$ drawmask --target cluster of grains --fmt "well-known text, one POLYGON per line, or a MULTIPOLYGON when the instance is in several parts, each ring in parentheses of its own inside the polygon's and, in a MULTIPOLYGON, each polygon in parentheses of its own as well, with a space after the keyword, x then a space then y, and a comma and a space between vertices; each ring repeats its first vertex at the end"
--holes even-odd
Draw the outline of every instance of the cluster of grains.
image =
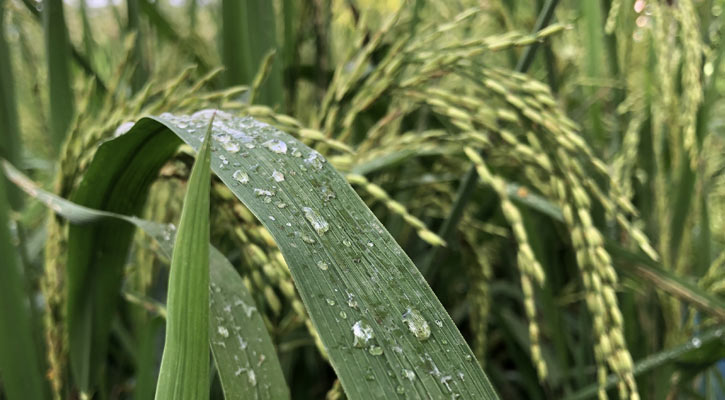
POLYGON ((682 39, 683 59, 681 84, 682 82, 682 101, 683 119, 682 124, 684 144, 685 148, 690 154, 691 167, 695 169, 698 159, 698 143, 696 131, 697 115, 703 96, 701 73, 702 65, 703 45, 700 32, 700 24, 692 0, 683 0, 678 2, 678 6, 675 15, 680 24, 682 39))
POLYGON ((539 339, 539 328, 536 318, 536 311, 533 286, 534 281, 539 285, 543 285, 545 278, 542 266, 535 257, 529 241, 520 212, 509 198, 505 180, 492 174, 482 158, 473 148, 466 147, 464 151, 469 158, 474 164, 481 180, 492 187, 501 200, 501 206, 504 216, 511 227, 518 245, 518 265, 521 272, 521 285, 524 297, 524 307, 529 323, 529 336, 531 343, 531 356, 540 378, 543 382, 547 375, 547 367, 542 357, 539 339))

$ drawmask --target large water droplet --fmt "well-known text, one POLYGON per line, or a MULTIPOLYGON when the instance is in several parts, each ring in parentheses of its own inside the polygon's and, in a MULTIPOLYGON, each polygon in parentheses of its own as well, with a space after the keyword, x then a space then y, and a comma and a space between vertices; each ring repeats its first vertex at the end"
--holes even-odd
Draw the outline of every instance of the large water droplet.
POLYGON ((254 190, 254 194, 257 196, 266 196, 268 197, 276 195, 274 193, 274 192, 268 190, 256 188, 254 190))
POLYGON ((233 174, 232 176, 236 181, 240 183, 245 184, 249 182, 249 178, 248 174, 240 170, 236 170, 233 174))
POLYGON ((286 154, 287 150, 287 146, 285 142, 276 139, 272 139, 264 143, 263 145, 273 152, 280 154, 286 154))
POLYGON ((285 180, 285 179, 284 175, 280 172, 276 170, 274 170, 272 174, 273 179, 277 182, 281 182, 285 180))
POLYGON ((240 146, 237 142, 233 141, 229 141, 229 142, 223 144, 222 147, 227 151, 231 153, 236 153, 240 150, 240 146))
POLYGON ((353 336, 354 336, 353 346, 358 347, 364 347, 367 343, 369 341, 374 338, 374 333, 371 326, 359 319, 352 327, 353 336))
POLYGON ((318 234, 322 235, 329 230, 329 225, 326 220, 312 209, 308 207, 303 207, 305 217, 310 223, 318 234))
POLYGON ((318 261, 317 264, 317 265, 321 270, 326 271, 328 268, 328 264, 326 262, 322 261, 318 261))
POLYGON ((369 348, 369 352, 371 355, 378 356, 383 354, 383 350, 380 346, 374 345, 373 345, 369 348))
POLYGON ((430 337, 431 331, 427 321, 424 318, 418 311, 414 309, 408 308, 402 316, 402 320, 407 326, 409 331, 414 334, 415 337, 421 341, 425 341, 430 337))
POLYGON ((413 370, 403 369, 403 373, 406 378, 411 381, 413 381, 414 380, 416 376, 413 370))

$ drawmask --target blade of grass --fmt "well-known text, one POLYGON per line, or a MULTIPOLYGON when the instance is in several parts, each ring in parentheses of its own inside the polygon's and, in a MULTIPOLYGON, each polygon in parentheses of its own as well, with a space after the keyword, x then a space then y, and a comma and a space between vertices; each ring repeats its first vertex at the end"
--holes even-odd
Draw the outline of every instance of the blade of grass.
MULTIPOLYGON (((20 152, 21 146, 14 82, 11 59, 9 50, 5 36, 4 16, 5 4, 5 0, 0 0, 0 59, 7 61, 0 63, 0 126, 3 127, 3 134, 0 140, 0 157, 4 157, 17 166, 20 158, 20 152)), ((9 200, 14 208, 19 207, 21 199, 15 188, 8 186, 7 188, 9 200)))
POLYGON ((205 137, 190 176, 172 256, 168 283, 166 337, 155 397, 157 399, 207 399, 209 395, 209 353, 208 342, 209 306, 209 245, 210 229, 209 225, 210 189, 210 139, 214 115, 212 115, 205 137))
MULTIPOLYGON (((88 59, 76 48, 71 43, 71 53, 73 58, 85 73, 96 80, 96 87, 104 94, 108 91, 104 81, 92 66, 88 59)), ((36 19, 42 23, 43 16, 35 4, 37 4, 32 0, 22 0, 23 3, 28 11, 30 11, 36 19)))
POLYGON ((147 80, 149 75, 147 63, 144 56, 143 45, 143 33, 139 21, 139 9, 138 0, 127 0, 127 30, 130 34, 135 32, 135 42, 132 54, 135 66, 131 80, 131 84, 134 91, 135 92, 139 91, 143 86, 147 80))
MULTIPOLYGON (((696 362, 700 358, 710 359, 709 363, 715 363, 719 357, 712 358, 707 355, 708 352, 712 353, 713 347, 717 350, 716 355, 721 354, 723 350, 722 345, 722 338, 725 333, 725 325, 719 325, 708 329, 700 334, 681 344, 654 354, 646 358, 635 363, 634 370, 634 375, 638 376, 645 373, 664 366, 670 363, 679 361, 686 362, 696 362)), ((565 400, 580 400, 595 397, 597 394, 598 388, 597 384, 593 384, 565 398, 565 400)), ((618 381, 618 377, 614 375, 610 375, 607 379, 605 388, 610 389, 614 387, 618 381)))
MULTIPOLYGON (((463 211, 470 200, 475 184, 478 180, 478 174, 472 165, 462 179, 459 185, 453 205, 448 215, 442 224, 437 233, 444 241, 449 242, 453 233, 458 225, 463 214, 463 211)), ((437 261, 441 251, 441 246, 434 246, 429 251, 422 263, 420 269, 430 284, 434 281, 437 268, 437 261)), ((533 32, 535 33, 546 27, 550 22, 553 17, 555 8, 558 4, 559 0, 547 0, 539 14, 533 32)), ((531 65, 533 61, 539 45, 535 42, 525 49, 516 67, 516 72, 525 73, 531 65)))
MULTIPOLYGON (((223 30, 222 43, 223 58, 226 68, 227 85, 250 84, 256 75, 256 70, 263 62, 270 50, 276 50, 280 53, 276 40, 276 17, 273 3, 265 0, 223 0, 222 5, 222 26, 223 30)), ((281 106, 283 102, 281 57, 275 57, 272 61, 271 69, 266 80, 262 85, 258 98, 259 102, 271 106, 281 106)))
POLYGON ((2 389, 9 400, 22 399, 46 399, 45 383, 43 379, 36 345, 33 341, 30 309, 24 289, 26 286, 22 277, 21 268, 17 259, 17 251, 12 244, 9 228, 9 215, 10 209, 7 196, 5 179, 0 179, 0 255, 0 323, 0 377, 2 381, 2 389))
MULTIPOLYGON (((230 398, 289 399, 290 395, 272 340, 259 313, 255 311, 254 300, 232 265, 216 248, 210 246, 209 266, 210 270, 210 298, 209 341, 225 395, 230 398), (250 377, 261 383, 255 385, 250 377), (242 371, 245 375, 242 379, 238 378, 242 371)), ((170 226, 113 213, 87 208, 61 198, 40 188, 7 162, 2 165, 9 179, 28 194, 74 224, 88 224, 110 218, 123 220, 139 228, 156 241, 159 253, 164 257, 170 258, 173 253, 176 232, 170 226)), ((166 308, 154 314, 166 318, 166 308)))
POLYGON ((59 151, 74 114, 74 107, 73 92, 71 88, 71 74, 69 68, 68 61, 70 54, 69 39, 64 16, 62 0, 48 0, 43 3, 43 17, 49 87, 51 139, 55 152, 59 151))
POLYGON ((137 0, 139 3, 140 10, 146 17, 148 21, 156 30, 160 36, 184 50, 199 68, 202 73, 207 73, 217 66, 210 63, 203 50, 202 45, 195 41, 194 36, 183 35, 172 23, 168 17, 161 13, 156 4, 148 0, 137 0))
MULTIPOLYGON (((496 394, 459 331, 411 261, 343 178, 317 153, 290 136, 250 118, 238 118, 225 113, 217 113, 214 129, 218 148, 212 155, 212 170, 269 230, 283 253, 300 294, 348 397, 352 399, 388 398, 391 393, 401 393, 410 398, 446 398, 456 394, 464 398, 496 399, 496 394)), ((114 188, 121 184, 125 193, 131 192, 128 182, 120 182, 117 176, 126 173, 147 176, 147 170, 170 157, 159 150, 165 143, 177 145, 176 135, 195 148, 201 147, 201 132, 213 111, 202 111, 191 117, 170 115, 140 119, 128 133, 103 143, 91 164, 79 191, 94 181, 93 197, 86 191, 87 200, 97 203, 114 197, 114 188), (129 154, 143 154, 143 158, 133 159, 129 154)))

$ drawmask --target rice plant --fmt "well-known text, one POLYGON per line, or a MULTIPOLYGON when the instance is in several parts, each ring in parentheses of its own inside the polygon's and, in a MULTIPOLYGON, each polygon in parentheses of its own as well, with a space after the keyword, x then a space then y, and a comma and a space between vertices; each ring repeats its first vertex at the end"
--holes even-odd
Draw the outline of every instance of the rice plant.
POLYGON ((11 399, 200 399, 369 399, 720 398, 725 396, 725 356, 723 126, 719 118, 725 2, 718 0, 471 1, 323 0, 110 1, 0 0, 0 162, 4 175, 0 187, 0 397, 11 399))

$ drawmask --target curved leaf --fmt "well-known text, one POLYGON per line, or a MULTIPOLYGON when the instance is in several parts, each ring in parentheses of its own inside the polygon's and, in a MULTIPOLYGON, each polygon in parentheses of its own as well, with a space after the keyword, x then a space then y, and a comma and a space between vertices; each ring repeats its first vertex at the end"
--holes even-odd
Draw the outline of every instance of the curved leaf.
MULTIPOLYGON (((348 397, 352 399, 388 398, 398 393, 408 398, 496 398, 496 394, 464 339, 413 263, 343 178, 316 152, 285 133, 250 118, 239 118, 219 111, 213 125, 212 170, 268 229, 278 244, 290 268, 292 276, 348 397)), ((114 211, 136 212, 143 197, 128 199, 127 193, 142 193, 178 143, 177 136, 196 149, 200 148, 206 122, 214 111, 208 110, 190 116, 176 117, 170 114, 140 119, 128 133, 104 143, 99 149, 74 197, 81 204, 114 211)), ((124 237, 89 260, 69 257, 69 271, 102 271, 87 265, 102 262, 112 263, 127 252, 129 238, 124 237), (114 260, 105 259, 109 253, 116 253, 114 260), (71 267, 70 261, 82 263, 71 267)), ((84 246, 86 250, 95 249, 94 240, 119 234, 117 225, 113 231, 76 233, 72 227, 68 246, 84 246)), ((80 284, 73 286, 74 308, 105 299, 89 299, 80 284)), ((83 355, 83 343, 71 341, 71 355, 83 355)), ((103 293, 118 292, 119 275, 115 283, 111 278, 103 293)), ((90 331, 107 341, 105 326, 90 331)), ((88 329, 76 315, 75 330, 88 329)), ((114 274, 107 264, 100 264, 106 274, 114 274)), ((95 346, 106 346, 99 339, 95 346)))
MULTIPOLYGON (((210 285, 213 289, 210 293, 209 341, 226 398, 287 399, 291 397, 270 336, 259 313, 255 312, 254 300, 232 265, 215 247, 210 246, 210 285), (220 331, 220 326, 227 328, 229 333, 228 338, 220 331)), ((176 230, 170 226, 133 217, 92 209, 78 205, 41 189, 6 161, 3 165, 9 179, 27 193, 50 208, 56 213, 74 224, 87 224, 109 218, 120 219, 134 225, 154 239, 159 246, 158 250, 163 256, 170 258, 173 252, 176 230)))

